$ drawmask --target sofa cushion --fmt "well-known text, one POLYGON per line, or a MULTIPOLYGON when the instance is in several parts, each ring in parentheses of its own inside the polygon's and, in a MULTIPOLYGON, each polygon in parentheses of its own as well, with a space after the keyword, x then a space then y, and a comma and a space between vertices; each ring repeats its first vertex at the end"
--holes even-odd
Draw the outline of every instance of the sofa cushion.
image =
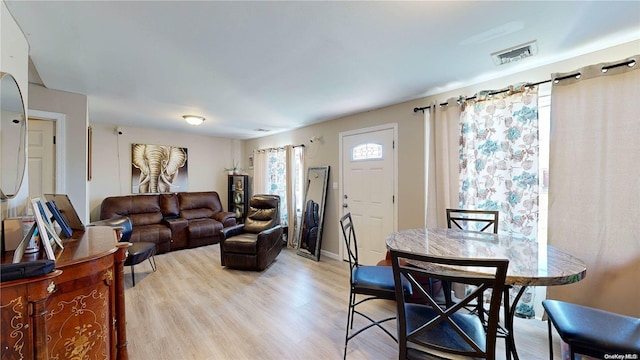
POLYGON ((191 209, 206 208, 211 210, 216 213, 223 211, 222 206, 217 192, 212 191, 208 192, 186 192, 178 193, 180 210, 182 211, 191 209))
POLYGON ((140 226, 157 224, 161 222, 163 218, 162 213, 158 211, 159 212, 145 213, 132 213, 128 215, 132 222, 133 226, 140 226))
POLYGON ((225 240, 223 244, 225 252, 233 253, 250 254, 257 254, 257 239, 255 234, 245 233, 241 234, 225 240))
POLYGON ((196 208, 198 209, 193 209, 183 210, 180 212, 180 216, 185 219, 189 220, 207 218, 212 218, 213 214, 214 214, 213 210, 212 210, 208 208, 196 208))
POLYGON ((179 207, 177 194, 173 193, 166 194, 160 194, 159 196, 160 208, 162 213, 165 218, 175 218, 179 216, 180 209, 179 207))
POLYGON ((265 197, 255 196, 251 199, 247 219, 246 217, 244 231, 254 233, 258 233, 266 229, 271 228, 280 223, 278 215, 279 211, 278 206, 278 199, 267 198, 265 197))
POLYGON ((156 244, 156 250, 158 254, 170 251, 171 234, 169 227, 161 224, 151 224, 149 225, 134 226, 130 240, 132 242, 151 242, 156 244))
POLYGON ((221 223, 215 220, 206 218, 204 219, 197 219, 189 221, 188 229, 190 238, 195 238, 212 237, 217 236, 223 227, 221 223))
POLYGON ((163 218, 160 207, 159 200, 159 195, 137 195, 109 197, 104 199, 101 206, 101 219, 108 219, 119 216, 126 216, 130 218, 133 226, 139 226, 159 223, 163 218))

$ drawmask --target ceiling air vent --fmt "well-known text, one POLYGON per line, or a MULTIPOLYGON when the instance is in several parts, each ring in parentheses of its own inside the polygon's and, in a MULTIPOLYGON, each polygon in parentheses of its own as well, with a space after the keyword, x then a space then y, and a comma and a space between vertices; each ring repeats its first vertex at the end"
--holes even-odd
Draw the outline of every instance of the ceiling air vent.
POLYGON ((536 41, 532 41, 527 43, 493 53, 491 55, 495 64, 497 66, 509 63, 523 59, 537 54, 538 50, 537 43, 536 41))

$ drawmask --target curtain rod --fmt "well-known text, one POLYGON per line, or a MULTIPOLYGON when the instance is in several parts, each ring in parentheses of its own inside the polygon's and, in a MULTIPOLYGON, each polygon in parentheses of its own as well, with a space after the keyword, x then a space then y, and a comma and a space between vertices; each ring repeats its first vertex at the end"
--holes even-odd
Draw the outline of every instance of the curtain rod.
POLYGON ((256 152, 262 152, 270 150, 275 150, 284 149, 288 146, 292 146, 293 148, 300 147, 305 147, 305 145, 304 144, 301 144, 297 145, 287 145, 278 147, 274 147, 259 149, 253 151, 256 152))
MULTIPOLYGON (((531 83, 526 83, 524 86, 526 87, 535 86, 553 81, 551 80, 544 80, 539 82, 531 83)), ((499 94, 510 91, 510 89, 503 89, 501 90, 493 91, 488 93, 488 96, 492 96, 498 94, 499 94)), ((423 107, 417 107, 413 109, 413 112, 423 111, 431 108, 431 105, 423 107)), ((476 99, 476 98, 475 94, 474 96, 468 98, 464 98, 464 101, 468 100, 472 100, 476 99)), ((448 102, 444 102, 444 103, 437 104, 441 106, 446 106, 450 104, 448 102)), ((461 102, 463 98, 459 96, 458 102, 461 102)), ((575 76, 575 74, 565 77, 567 78, 575 76)), ((562 80, 560 78, 556 80, 562 80)))
MULTIPOLYGON (((580 78, 582 74, 579 72, 571 73, 571 74, 556 78, 547 80, 540 81, 535 83, 527 83, 523 86, 535 86, 546 83, 551 82, 557 83, 563 80, 571 78, 580 78)), ((634 66, 636 60, 632 59, 616 64, 603 66, 601 70, 602 72, 606 72, 610 69, 622 66, 634 66)), ((423 107, 417 107, 413 109, 413 112, 423 111, 431 108, 431 105, 423 107)), ((497 90, 499 91, 490 92, 488 95, 490 96, 502 93, 509 91, 509 89, 497 90)), ((465 100, 473 100, 477 97, 475 95, 469 98, 465 98, 465 100)), ((448 102, 438 104, 441 106, 447 106, 448 102)), ((459 97, 459 101, 461 101, 463 97, 459 97)))

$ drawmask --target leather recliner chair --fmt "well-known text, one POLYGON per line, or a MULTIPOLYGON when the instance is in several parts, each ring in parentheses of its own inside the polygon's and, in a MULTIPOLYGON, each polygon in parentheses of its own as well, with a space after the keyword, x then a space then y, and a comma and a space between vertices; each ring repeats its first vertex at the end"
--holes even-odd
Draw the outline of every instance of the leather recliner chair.
POLYGON ((260 194, 251 197, 245 223, 223 229, 220 243, 221 265, 231 268, 262 271, 273 262, 281 250, 283 229, 280 223, 280 216, 279 212, 280 200, 279 195, 266 195, 260 194))

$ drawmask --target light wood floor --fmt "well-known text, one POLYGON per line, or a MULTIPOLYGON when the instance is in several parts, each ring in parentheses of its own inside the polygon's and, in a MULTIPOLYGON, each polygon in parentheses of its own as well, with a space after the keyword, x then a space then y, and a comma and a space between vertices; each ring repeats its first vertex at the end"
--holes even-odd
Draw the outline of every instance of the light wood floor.
MULTIPOLYGON (((131 287, 130 267, 125 268, 125 287, 128 347, 129 358, 133 360, 152 359, 180 360, 185 359, 342 359, 348 297, 348 263, 323 257, 319 263, 296 255, 294 250, 284 249, 273 264, 263 272, 230 270, 220 266, 219 245, 213 245, 193 249, 183 250, 156 256, 157 272, 153 273, 148 261, 136 266, 136 287, 131 287)), ((547 330, 545 321, 516 319, 516 340, 521 360, 548 359, 547 330)), ((381 331, 369 329, 349 342, 347 359, 397 359, 396 343, 381 331)), ((385 316, 395 313, 393 302, 379 302, 369 305, 368 312, 385 316)), ((504 341, 498 339, 500 359, 504 358, 504 341)), ((559 341, 555 338, 555 354, 559 359, 559 341)), ((395 333, 395 321, 388 326, 395 333)))

